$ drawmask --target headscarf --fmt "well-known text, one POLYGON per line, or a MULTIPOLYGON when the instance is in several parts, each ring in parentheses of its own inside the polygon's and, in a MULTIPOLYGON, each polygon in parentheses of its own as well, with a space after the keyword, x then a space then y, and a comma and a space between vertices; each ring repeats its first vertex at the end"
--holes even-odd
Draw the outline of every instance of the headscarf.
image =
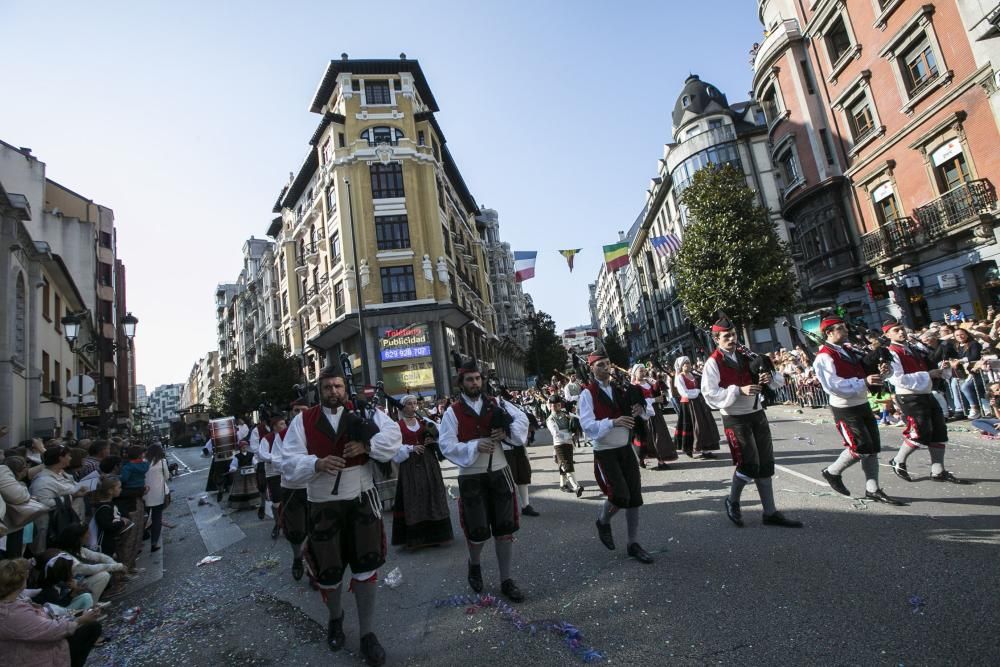
POLYGON ((681 356, 676 359, 674 363, 674 368, 676 373, 681 373, 682 366, 686 363, 690 364, 691 362, 688 356, 681 356))

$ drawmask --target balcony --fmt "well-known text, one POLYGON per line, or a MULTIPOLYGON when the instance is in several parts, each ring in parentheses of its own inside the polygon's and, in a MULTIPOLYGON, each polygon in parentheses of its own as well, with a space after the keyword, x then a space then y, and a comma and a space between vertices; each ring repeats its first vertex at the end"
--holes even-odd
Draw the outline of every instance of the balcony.
POLYGON ((997 195, 993 186, 987 179, 980 179, 959 185, 933 201, 915 209, 914 213, 929 241, 941 238, 957 230, 979 221, 981 215, 990 211, 997 205, 997 195))
POLYGON ((764 40, 755 51, 752 65, 754 72, 754 85, 756 85, 758 76, 763 75, 766 64, 785 50, 790 42, 799 40, 802 36, 799 24, 796 19, 786 19, 769 32, 764 40))
POLYGON ((918 221, 908 217, 903 217, 886 223, 877 229, 862 235, 861 240, 863 255, 866 263, 871 264, 881 263, 917 248, 920 225, 918 221))
POLYGON ((672 174, 678 165, 696 153, 718 145, 736 140, 735 128, 731 125, 724 125, 720 127, 712 128, 684 139, 667 154, 667 171, 672 174))

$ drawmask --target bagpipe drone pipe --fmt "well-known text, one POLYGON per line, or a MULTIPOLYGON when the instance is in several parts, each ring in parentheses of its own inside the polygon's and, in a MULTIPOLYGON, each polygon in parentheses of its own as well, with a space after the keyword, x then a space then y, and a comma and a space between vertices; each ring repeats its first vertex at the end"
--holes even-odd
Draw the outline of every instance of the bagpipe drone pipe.
MULTIPOLYGON (((747 358, 749 370, 753 380, 752 384, 760 385, 761 392, 755 398, 754 406, 756 409, 758 400, 763 399, 760 406, 765 408, 778 402, 776 392, 767 384, 760 383, 759 379, 762 374, 767 374, 773 377, 777 372, 772 360, 768 355, 756 353, 737 339, 735 347, 737 354, 747 358)), ((709 331, 689 321, 691 328, 714 341, 714 339, 709 331)), ((718 311, 718 318, 726 317, 722 311, 718 311)))

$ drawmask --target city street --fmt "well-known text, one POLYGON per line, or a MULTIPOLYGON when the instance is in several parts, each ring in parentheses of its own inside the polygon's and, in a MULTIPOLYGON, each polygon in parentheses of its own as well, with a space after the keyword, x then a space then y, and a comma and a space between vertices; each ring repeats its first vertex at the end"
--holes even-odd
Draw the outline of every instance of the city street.
MULTIPOLYGON (((1000 606, 996 591, 996 558, 1000 537, 1000 444, 971 432, 964 421, 952 424, 946 467, 974 484, 961 486, 930 482, 928 454, 920 450, 908 460, 914 483, 905 483, 882 466, 882 483, 888 493, 910 503, 905 508, 877 505, 833 494, 818 473, 841 449, 827 409, 770 408, 779 468, 774 482, 779 510, 806 523, 802 530, 761 526, 756 492, 749 486, 742 499, 746 528, 738 529, 725 518, 723 502, 732 470, 725 447, 716 461, 680 460, 664 473, 645 469, 640 541, 657 561, 646 566, 624 557, 625 517, 614 519, 617 550, 609 553, 597 540, 594 523, 600 497, 593 479, 591 449, 576 449, 579 477, 588 488, 582 499, 560 492, 550 446, 542 444, 530 448, 533 471, 532 503, 542 516, 522 518, 515 550, 515 578, 528 596, 516 609, 537 631, 520 630, 493 610, 434 604, 467 593, 464 543, 409 554, 392 548, 380 576, 377 631, 392 664, 581 664, 552 624, 565 621, 580 630, 583 645, 603 654, 608 664, 899 665, 995 665, 1000 643, 994 630, 1000 606), (403 577, 396 589, 383 582, 396 567, 403 577)), ((271 522, 258 520, 255 511, 220 512, 212 496, 201 506, 208 461, 195 448, 170 450, 184 473, 174 481, 162 560, 140 562, 148 570, 113 611, 112 640, 92 655, 90 665, 361 665, 354 602, 345 594, 347 651, 332 655, 325 645, 326 612, 319 595, 290 577, 291 552, 285 540, 270 541, 271 522), (132 623, 120 619, 133 607, 142 607, 132 623), (218 562, 196 566, 208 554, 222 556, 218 562)), ((487 591, 499 592, 495 558, 488 547, 482 560, 487 591)), ((883 464, 900 441, 901 428, 882 427, 883 464)), ((864 494, 859 465, 843 476, 852 493, 864 494)), ((457 495, 454 466, 445 468, 449 494, 457 495)), ((454 499, 451 519, 460 535, 454 499)))

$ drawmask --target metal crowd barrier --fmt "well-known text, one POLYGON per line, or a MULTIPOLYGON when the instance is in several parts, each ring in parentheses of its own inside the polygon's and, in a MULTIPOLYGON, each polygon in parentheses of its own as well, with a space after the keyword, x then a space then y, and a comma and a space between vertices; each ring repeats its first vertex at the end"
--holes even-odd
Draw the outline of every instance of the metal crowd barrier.
POLYGON ((803 408, 807 407, 816 408, 829 406, 829 397, 818 383, 806 381, 797 376, 790 377, 785 375, 785 385, 776 391, 778 403, 797 404, 803 408))

